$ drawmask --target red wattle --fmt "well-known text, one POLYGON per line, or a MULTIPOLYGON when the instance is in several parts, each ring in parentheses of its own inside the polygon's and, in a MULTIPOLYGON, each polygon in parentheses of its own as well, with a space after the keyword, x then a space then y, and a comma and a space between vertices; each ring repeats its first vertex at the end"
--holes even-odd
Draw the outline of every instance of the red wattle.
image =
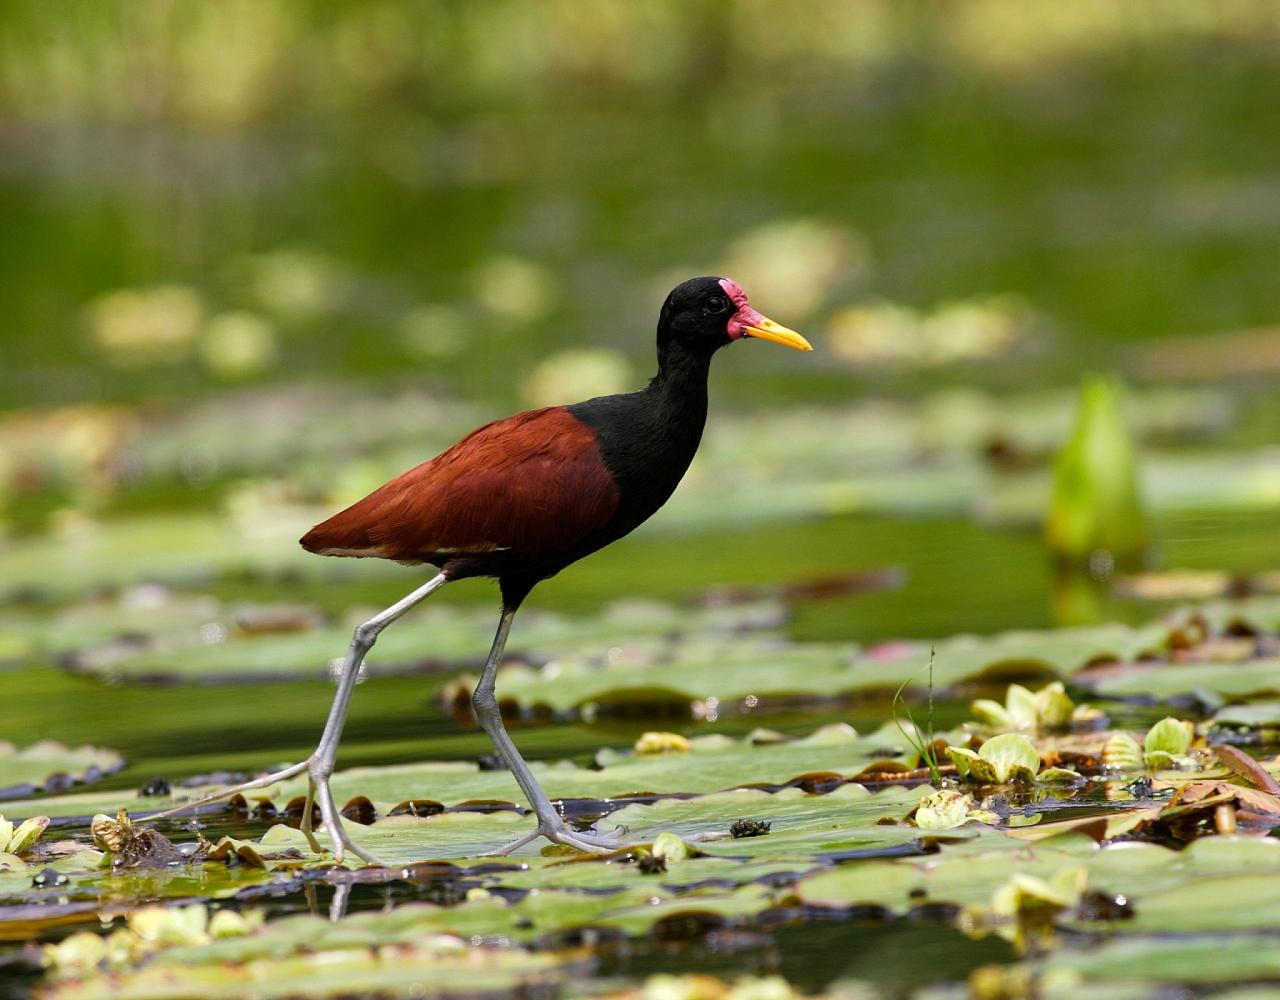
POLYGON ((765 318, 750 305, 746 295, 742 288, 730 279, 720 279, 719 283, 732 302, 739 308, 730 318, 727 323, 726 330, 729 337, 734 340, 744 336, 744 327, 757 324, 765 318))

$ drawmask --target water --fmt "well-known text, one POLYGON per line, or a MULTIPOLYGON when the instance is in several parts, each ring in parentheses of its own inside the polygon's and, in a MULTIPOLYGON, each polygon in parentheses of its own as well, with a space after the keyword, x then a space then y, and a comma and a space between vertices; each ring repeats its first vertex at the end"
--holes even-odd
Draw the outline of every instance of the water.
MULTIPOLYGON (((800 20, 759 6, 650 4, 650 20, 574 23, 570 52, 511 4, 439 11, 388 4, 321 17, 287 3, 209 9, 193 24, 17 6, 0 14, 9 71, 0 82, 0 221, 21 239, 0 240, 0 420, 24 418, 63 405, 179 406, 244 387, 356 384, 375 392, 422 386, 449 412, 496 416, 528 403, 538 363, 564 349, 604 348, 632 387, 650 374, 655 305, 678 277, 729 268, 770 315, 809 334, 819 349, 803 359, 736 350, 716 359, 713 419, 880 395, 911 403, 949 385, 1003 393, 1073 385, 1082 372, 1110 368, 1146 384, 1167 338, 1274 325, 1280 82, 1269 36, 1225 10, 1215 31, 1144 21, 1044 32, 1035 12, 979 5, 966 17, 918 3, 887 16, 871 3, 800 20), (840 310, 885 299, 927 315, 940 303, 1008 293, 1036 318, 1028 341, 953 364, 842 362, 829 333, 840 310), (157 357, 106 345, 96 310, 115 293, 173 285, 195 302, 204 319, 157 357), (230 359, 208 320, 235 311, 261 322, 258 355, 230 359), (260 46, 241 45, 233 20, 249 17, 260 46), (350 59, 350 37, 364 39, 372 58, 350 59), (840 265, 805 293, 832 256, 840 265)), ((529 606, 585 614, 632 594, 684 601, 718 585, 761 586, 897 567, 901 586, 794 604, 791 632, 796 639, 874 642, 1107 620, 1142 622, 1163 609, 1053 575, 1037 533, 965 519, 923 519, 897 515, 774 522, 761 529, 628 538, 539 587, 529 606)), ((39 664, 18 663, 0 672, 0 736, 113 746, 129 763, 98 787, 131 791, 148 781, 297 760, 312 750, 333 692, 324 682, 166 686, 111 685, 39 664)), ((601 950, 600 973, 630 978, 658 970, 777 971, 805 990, 853 976, 899 991, 1011 955, 920 919, 816 921, 779 913, 776 924, 681 942, 639 941, 601 950)), ((357 689, 340 766, 479 757, 489 742, 439 706, 440 674, 379 678, 357 689)), ((184 480, 133 492, 127 476, 104 486, 90 451, 108 424, 91 422, 56 461, 88 472, 42 484, 0 462, 0 529, 40 530, 65 507, 78 516, 211 506, 223 500, 191 461, 184 480)), ((892 711, 881 701, 772 706, 701 722, 690 717, 520 720, 513 735, 528 757, 586 760, 601 746, 626 746, 646 727, 740 735, 761 724, 796 734, 835 720, 874 730, 892 711)), ((1155 527, 1161 566, 1249 573, 1280 566, 1275 507, 1163 515, 1155 527)), ((1236 415, 1209 438, 1175 447, 1219 452, 1275 442, 1280 426, 1264 350, 1216 357, 1236 415)), ((207 590, 230 600, 295 598, 332 612, 393 603, 421 578, 391 567, 379 578, 344 587, 213 579, 207 590)), ((300 475, 363 482, 382 460, 345 445, 300 475)), ((273 914, 328 906, 329 887, 265 902, 273 914)), ((497 604, 492 586, 475 580, 450 588, 449 602, 497 604)), ((410 891, 358 887, 354 908, 411 899, 410 891)), ((939 726, 967 715, 965 700, 939 696, 939 726)), ((1158 708, 1108 707, 1121 722, 1145 723, 1158 708)), ((285 458, 270 474, 295 490, 299 471, 285 458)))
MULTIPOLYGON (((847 518, 741 534, 625 540, 539 587, 528 605, 584 613, 638 592, 674 600, 714 585, 768 584, 894 564, 905 571, 901 587, 797 604, 792 631, 797 639, 874 642, 897 638, 935 638, 967 632, 986 634, 1012 628, 1052 627, 1058 606, 1053 575, 1036 537, 968 524, 847 518)), ((34 666, 3 673, 6 695, 0 706, 0 732, 29 733, 75 745, 88 741, 120 750, 129 761, 126 770, 106 779, 104 787, 135 788, 157 774, 176 780, 207 771, 247 769, 303 758, 313 747, 333 693, 329 684, 318 681, 190 686, 105 685, 85 676, 34 666), (266 715, 238 711, 246 699, 272 708, 266 715)), ((473 759, 490 748, 483 733, 465 729, 440 706, 439 692, 448 674, 379 677, 358 687, 342 746, 342 766, 438 759, 473 759)), ((1233 538, 1234 569, 1244 572, 1280 562, 1280 542, 1266 517, 1172 518, 1160 528, 1170 566, 1221 569, 1222 539, 1233 538)), ((714 722, 664 717, 662 726, 688 732, 716 731, 738 736, 761 724, 797 734, 838 719, 872 730, 888 715, 886 703, 817 705, 772 715, 764 708, 741 716, 726 712, 714 722)), ((528 718, 515 732, 528 757, 587 757, 602 745, 625 746, 654 721, 643 717, 589 725, 528 718)), ((1146 621, 1159 612, 1161 605, 1101 596, 1097 604, 1098 620, 1146 621)), ((412 570, 389 570, 386 581, 357 588, 360 603, 393 602, 416 577, 412 570)), ((449 600, 494 601, 492 585, 472 580, 453 587, 449 600)), ((960 719, 966 702, 941 703, 940 726, 960 719)), ((324 595, 338 606, 354 600, 338 591, 324 595)))

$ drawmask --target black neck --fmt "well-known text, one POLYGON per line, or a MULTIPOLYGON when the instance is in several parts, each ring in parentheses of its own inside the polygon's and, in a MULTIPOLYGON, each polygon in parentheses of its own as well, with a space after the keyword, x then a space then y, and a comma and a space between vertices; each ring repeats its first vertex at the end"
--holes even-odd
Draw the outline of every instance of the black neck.
POLYGON ((665 503, 679 482, 696 452, 705 424, 708 403, 707 384, 710 354, 695 355, 673 345, 659 344, 659 371, 643 391, 597 398, 569 407, 569 412, 595 431, 601 455, 619 490, 619 505, 609 523, 583 542, 589 552, 629 532, 665 503))
POLYGON ((706 417, 708 403, 707 388, 711 358, 709 354, 691 352, 676 343, 666 343, 659 347, 659 370, 645 390, 655 402, 663 420, 676 427, 692 429, 699 437, 706 417))

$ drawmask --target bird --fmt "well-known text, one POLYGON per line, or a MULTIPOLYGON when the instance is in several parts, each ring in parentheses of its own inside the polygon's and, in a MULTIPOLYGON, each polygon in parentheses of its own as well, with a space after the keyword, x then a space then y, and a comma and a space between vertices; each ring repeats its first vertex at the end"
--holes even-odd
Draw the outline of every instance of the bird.
POLYGON ((657 373, 643 389, 523 412, 481 426, 435 457, 415 466, 311 529, 299 541, 304 550, 324 556, 374 558, 436 567, 437 574, 404 598, 356 627, 338 678, 334 701, 317 748, 306 760, 158 815, 167 815, 307 772, 309 781, 301 828, 313 850, 324 853, 312 830, 314 804, 332 840, 334 858, 341 863, 347 850, 371 865, 381 862, 352 838, 343 825, 329 785, 346 716, 363 659, 383 629, 448 583, 472 577, 496 578, 502 602, 497 631, 472 697, 474 714, 536 813, 537 829, 491 853, 508 853, 540 837, 584 852, 603 853, 625 847, 615 838, 570 829, 541 787, 505 729, 496 697, 495 678, 515 614, 535 585, 624 536, 655 514, 672 495, 697 452, 707 416, 709 368, 716 351, 750 337, 805 351, 813 350, 806 338, 757 312, 740 285, 727 278, 701 275, 678 284, 665 298, 657 323, 657 373))

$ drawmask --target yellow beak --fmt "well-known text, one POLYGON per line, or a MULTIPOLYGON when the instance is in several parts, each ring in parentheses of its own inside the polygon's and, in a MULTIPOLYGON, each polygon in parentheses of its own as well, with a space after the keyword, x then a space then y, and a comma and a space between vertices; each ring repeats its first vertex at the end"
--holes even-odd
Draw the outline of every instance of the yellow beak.
POLYGON ((773 342, 794 349, 802 351, 813 351, 812 345, 800 334, 757 313, 758 318, 753 317, 752 322, 743 325, 742 330, 745 335, 773 342))

